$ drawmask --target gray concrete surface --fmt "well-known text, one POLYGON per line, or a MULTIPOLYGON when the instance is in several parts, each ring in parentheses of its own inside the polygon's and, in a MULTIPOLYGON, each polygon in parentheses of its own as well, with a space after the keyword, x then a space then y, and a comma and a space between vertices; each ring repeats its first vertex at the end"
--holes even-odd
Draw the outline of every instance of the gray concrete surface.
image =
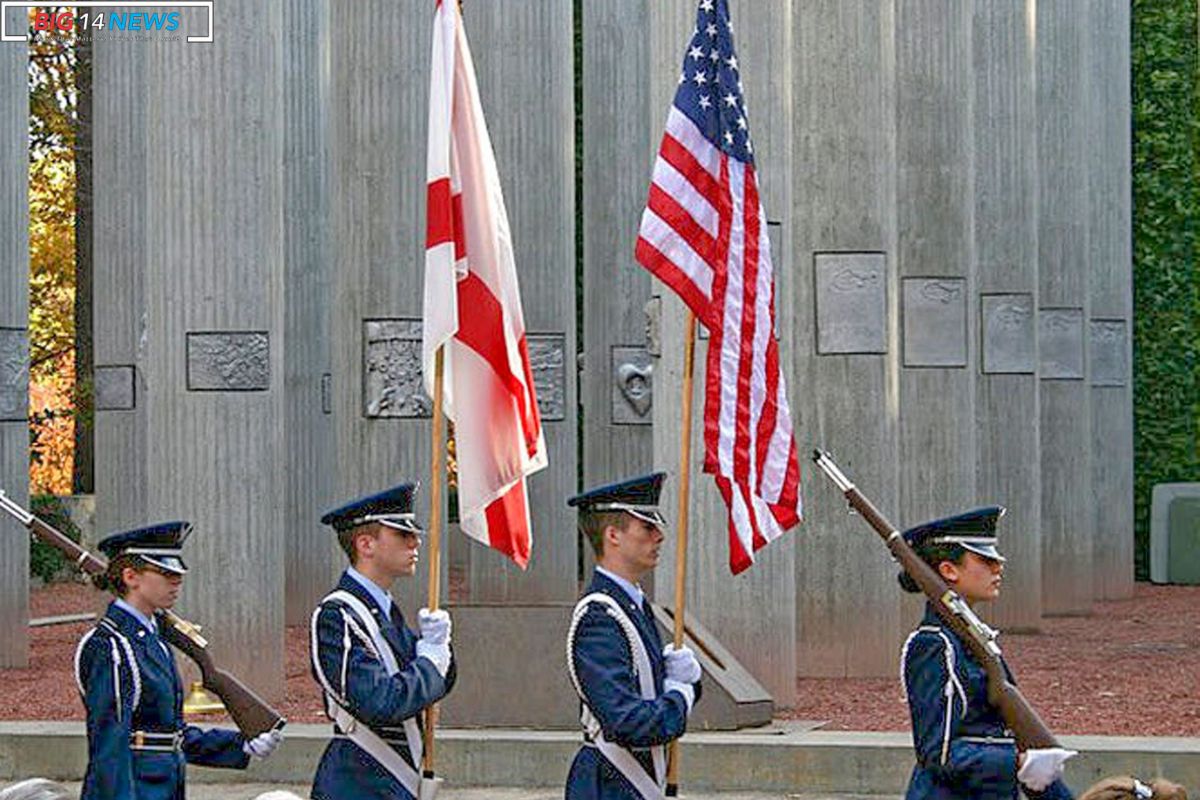
MULTIPOLYGON (((28 496, 29 445, 27 421, 29 364, 28 341, 28 280, 29 276, 27 124, 25 114, 29 102, 26 82, 27 48, 5 43, 0 48, 0 460, 0 485, 17 503, 26 504, 28 496)), ((19 524, 6 515, 0 523, 0 667, 24 667, 28 664, 29 640, 25 622, 28 616, 28 536, 19 524)), ((9 8, 7 20, 19 26, 24 9, 9 8)))
MULTIPOLYGON (((272 790, 285 790, 293 792, 303 798, 307 798, 309 786, 296 784, 224 784, 220 785, 188 784, 188 800, 252 800, 261 793, 272 790)), ((484 788, 462 789, 445 788, 438 794, 439 800, 560 800, 563 795, 562 789, 515 789, 486 787, 484 788)), ((681 797, 693 800, 882 800, 883 795, 846 795, 779 793, 696 793, 683 791, 681 797)), ((79 792, 80 783, 65 784, 73 792, 79 792)), ((0 790, 6 785, 0 783, 0 790)))
POLYGON ((1130 4, 1117 0, 1103 0, 1090 16, 1087 108, 1092 130, 1089 176, 1089 336, 1092 471, 1092 498, 1116 497, 1119 502, 1093 504, 1093 597, 1100 600, 1123 599, 1133 596, 1133 497, 1132 268, 1130 120, 1131 114, 1130 81, 1126 80, 1130 58, 1130 4))
POLYGON ((974 242, 980 313, 981 364, 975 378, 977 411, 976 444, 976 502, 1000 504, 1008 509, 1001 527, 1001 547, 1006 556, 1003 593, 989 611, 990 619, 1007 630, 1035 630, 1041 621, 1041 471, 1037 453, 1039 441, 1038 388, 1035 340, 1037 299, 1037 212, 1029 199, 1037 190, 1037 160, 1023 156, 1036 148, 1034 33, 1028 22, 1029 7, 1014 3, 976 3, 973 34, 976 54, 974 126, 975 172, 974 242))
MULTIPOLYGON (((760 792, 766 798, 800 791, 819 795, 902 794, 913 765, 911 737, 906 733, 812 731, 810 723, 796 723, 740 732, 687 734, 681 745, 681 785, 689 797, 695 792, 760 792)), ((452 787, 500 787, 545 791, 562 786, 580 741, 577 733, 524 730, 446 730, 438 732, 438 771, 452 787)), ((1077 793, 1105 775, 1136 774, 1145 777, 1162 775, 1188 786, 1200 786, 1200 738, 1063 736, 1063 745, 1081 752, 1067 769, 1067 781, 1077 793)), ((82 723, 0 722, 0 782, 38 776, 67 781, 80 779, 86 767, 86 746, 82 723)), ((295 724, 287 728, 283 745, 271 759, 255 763, 247 772, 198 768, 188 769, 190 785, 305 784, 310 778, 329 737, 327 726, 295 724)))
POLYGON ((803 486, 805 521, 796 533, 797 660, 799 673, 806 676, 877 676, 893 674, 904 631, 893 564, 875 533, 857 516, 848 514, 837 487, 812 469, 808 456, 813 448, 826 449, 886 516, 898 522, 897 402, 899 358, 896 341, 895 170, 893 148, 892 10, 883 4, 825 0, 795 4, 794 201, 790 211, 795 277, 779 276, 780 352, 794 367, 788 378, 802 474, 810 475, 803 486))
POLYGON ((1090 612, 1092 600, 1093 520, 1092 434, 1085 348, 1089 303, 1088 284, 1093 267, 1088 258, 1088 181, 1077 160, 1087 151, 1089 127, 1085 114, 1084 71, 1089 48, 1079 16, 1090 5, 1079 1, 1037 5, 1036 44, 1038 122, 1039 370, 1043 614, 1082 614, 1090 612))

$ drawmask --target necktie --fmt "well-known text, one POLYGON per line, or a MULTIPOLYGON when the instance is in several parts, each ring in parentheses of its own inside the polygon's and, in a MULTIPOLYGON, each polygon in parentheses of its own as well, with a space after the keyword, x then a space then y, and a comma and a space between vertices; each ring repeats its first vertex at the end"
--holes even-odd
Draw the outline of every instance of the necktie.
POLYGON ((404 630, 405 624, 403 615, 397 603, 393 600, 390 606, 389 613, 389 617, 393 625, 399 630, 404 630))

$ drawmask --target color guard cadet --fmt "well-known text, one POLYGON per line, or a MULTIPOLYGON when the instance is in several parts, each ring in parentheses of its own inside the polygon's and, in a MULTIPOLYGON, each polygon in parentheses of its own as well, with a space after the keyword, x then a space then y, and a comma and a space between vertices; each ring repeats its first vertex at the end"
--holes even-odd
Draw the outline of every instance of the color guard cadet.
POLYGON ((585 740, 570 769, 566 791, 567 800, 662 798, 665 782, 665 744, 683 735, 688 717, 701 692, 701 669, 690 648, 663 647, 649 604, 637 582, 657 566, 666 523, 656 507, 665 473, 656 473, 582 493, 567 502, 579 509, 579 526, 593 547, 597 563, 591 584, 576 607, 568 636, 568 671, 582 703, 581 719, 585 740))
POLYGON ((82 638, 75 655, 75 675, 86 708, 89 761, 80 800, 183 800, 185 762, 213 767, 245 768, 251 756, 268 757, 282 737, 274 730, 247 741, 238 731, 221 729, 204 730, 183 723, 182 707, 184 693, 171 649, 160 639, 155 612, 173 607, 187 570, 179 552, 192 527, 188 522, 170 522, 111 535, 99 543, 99 548, 109 559, 108 569, 95 582, 117 595, 97 625, 82 638))
POLYGON ((312 672, 325 693, 326 711, 335 724, 334 735, 318 766, 312 793, 314 800, 383 799, 410 800, 420 795, 422 711, 445 696, 454 684, 455 670, 450 648, 451 621, 446 611, 419 610, 419 634, 409 629, 389 590, 396 578, 415 574, 422 531, 413 514, 414 484, 405 484, 349 503, 322 516, 322 523, 333 527, 350 562, 335 591, 324 598, 313 614, 311 630, 312 672))
MULTIPOLYGON (((907 791, 908 800, 971 798, 982 800, 1012 800, 1021 787, 1029 797, 1051 800, 1068 800, 1073 796, 1061 779, 1063 763, 1076 753, 1058 748, 1019 750, 996 707, 988 701, 986 672, 963 643, 928 605, 920 627, 909 636, 902 651, 902 680, 908 696, 917 761, 907 791)), ((930 522, 903 532, 906 541, 969 605, 994 599, 999 593, 1005 560, 997 549, 996 523, 1005 510, 994 505, 930 522)), ((905 572, 898 577, 903 588, 911 593, 921 591, 905 572)))

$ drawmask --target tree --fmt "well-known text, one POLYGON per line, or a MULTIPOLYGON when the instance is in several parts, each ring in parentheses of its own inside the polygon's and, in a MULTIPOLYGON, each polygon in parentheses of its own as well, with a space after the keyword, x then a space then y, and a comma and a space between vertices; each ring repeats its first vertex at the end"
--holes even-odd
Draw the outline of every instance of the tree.
POLYGON ((31 31, 29 57, 30 117, 30 320, 29 324, 31 367, 30 371, 31 483, 34 491, 70 493, 74 443, 75 341, 75 188, 76 101, 74 35, 58 32, 53 35, 31 31))

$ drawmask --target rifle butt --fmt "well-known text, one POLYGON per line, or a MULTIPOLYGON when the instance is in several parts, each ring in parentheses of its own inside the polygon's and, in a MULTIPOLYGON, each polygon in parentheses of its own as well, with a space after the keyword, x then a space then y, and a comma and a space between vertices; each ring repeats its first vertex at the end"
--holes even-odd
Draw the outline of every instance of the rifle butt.
POLYGON ((999 710, 1006 724, 1013 733, 1019 750, 1050 748, 1062 747, 1052 732, 1020 692, 1015 685, 1006 680, 994 693, 989 680, 989 695, 995 695, 989 698, 999 710))
POLYGON ((204 686, 215 693, 222 701, 237 727, 248 739, 272 730, 281 729, 286 723, 286 719, 255 693, 226 671, 214 668, 210 674, 204 676, 204 686))

